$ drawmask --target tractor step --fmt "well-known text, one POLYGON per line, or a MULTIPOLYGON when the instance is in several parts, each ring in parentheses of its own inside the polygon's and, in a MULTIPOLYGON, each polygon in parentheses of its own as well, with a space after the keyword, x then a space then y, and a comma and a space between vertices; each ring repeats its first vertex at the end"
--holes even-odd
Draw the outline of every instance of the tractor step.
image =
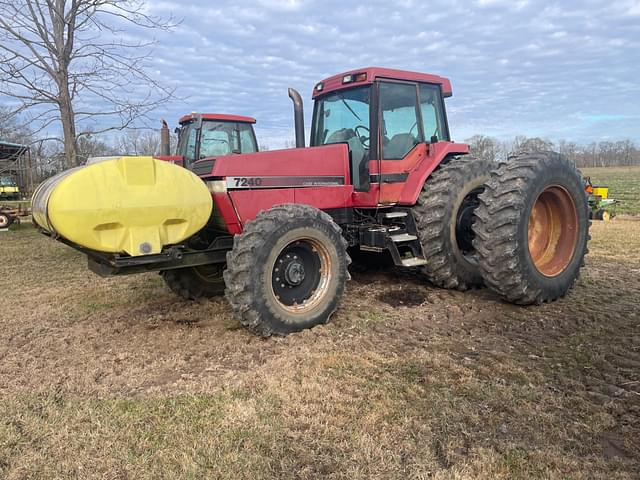
POLYGON ((406 233, 402 233, 402 234, 391 235, 390 237, 393 242, 396 243, 411 241, 417 240, 418 236, 406 233))
POLYGON ((409 214, 405 211, 395 211, 391 212, 387 212, 382 214, 382 218, 388 219, 395 218, 402 218, 407 216, 409 214))
POLYGON ((362 227, 359 232, 359 246, 361 250, 380 252, 387 250, 391 255, 395 264, 400 267, 416 267, 427 263, 421 244, 418 238, 416 224, 410 209, 406 208, 396 207, 393 211, 379 212, 376 219, 381 223, 362 227))
POLYGON ((426 259, 417 257, 414 257, 410 258, 405 258, 401 260, 402 266, 407 267, 412 267, 424 265, 428 263, 426 259))

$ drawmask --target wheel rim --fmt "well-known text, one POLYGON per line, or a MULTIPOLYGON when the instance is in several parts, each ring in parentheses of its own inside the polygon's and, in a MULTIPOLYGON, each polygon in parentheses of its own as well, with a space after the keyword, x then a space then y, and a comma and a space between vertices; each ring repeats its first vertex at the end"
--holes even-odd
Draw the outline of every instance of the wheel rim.
POLYGON ((321 302, 329 287, 331 274, 331 261, 329 252, 323 244, 313 238, 299 238, 289 243, 280 251, 272 268, 271 284, 274 297, 282 308, 293 313, 306 313, 312 310, 321 302))
POLYGON ((8 217, 4 215, 0 215, 0 228, 4 228, 8 226, 9 220, 8 222, 8 217))
POLYGON ((560 186, 554 185, 548 187, 540 193, 534 204, 529 218, 528 231, 528 245, 530 254, 535 266, 540 273, 549 277, 557 276, 565 270, 571 261, 576 248, 578 227, 578 218, 576 206, 568 191, 560 186))
POLYGON ((602 215, 602 220, 605 221, 609 221, 611 217, 609 212, 608 211, 604 211, 602 215))

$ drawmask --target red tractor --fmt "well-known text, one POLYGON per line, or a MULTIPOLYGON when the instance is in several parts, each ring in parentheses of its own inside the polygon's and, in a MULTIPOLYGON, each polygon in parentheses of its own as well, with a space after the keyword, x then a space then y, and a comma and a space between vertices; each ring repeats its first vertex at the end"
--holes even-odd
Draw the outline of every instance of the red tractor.
POLYGON ((170 155, 170 138, 168 124, 163 119, 161 133, 161 154, 157 158, 175 163, 189 169, 198 159, 232 154, 253 153, 259 151, 253 127, 256 122, 254 118, 236 115, 207 113, 203 114, 194 113, 183 116, 179 121, 180 127, 176 128, 178 139, 175 155, 170 155))
MULTIPOLYGON (((214 209, 207 226, 181 244, 168 245, 154 255, 105 254, 66 242, 88 254, 90 268, 102 275, 158 270, 172 290, 192 299, 225 294, 240 323, 259 335, 286 334, 326 323, 337 307, 349 276, 350 253, 357 258, 364 252, 388 253, 396 266, 417 269, 434 285, 462 290, 487 285, 510 303, 529 304, 554 300, 566 294, 577 278, 586 252, 588 236, 588 208, 581 177, 572 164, 556 153, 520 153, 501 166, 470 156, 468 146, 451 141, 444 102, 452 93, 450 81, 440 76, 381 68, 363 68, 327 78, 313 87, 314 106, 309 147, 305 147, 303 111, 300 95, 290 88, 289 95, 294 101, 296 149, 219 156, 216 152, 185 150, 186 165, 206 183, 213 199, 214 209)), ((190 119, 183 124, 180 145, 190 145, 190 138, 204 135, 204 120, 190 119)))

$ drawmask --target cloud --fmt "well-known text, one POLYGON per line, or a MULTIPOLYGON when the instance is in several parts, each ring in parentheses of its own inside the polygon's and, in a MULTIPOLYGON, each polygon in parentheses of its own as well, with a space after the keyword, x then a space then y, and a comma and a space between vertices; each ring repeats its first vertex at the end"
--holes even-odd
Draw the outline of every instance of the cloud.
POLYGON ((376 65, 434 73, 451 78, 455 94, 447 103, 452 133, 458 141, 477 132, 504 138, 517 134, 538 135, 555 139, 563 137, 580 142, 598 141, 602 136, 640 140, 640 128, 626 118, 640 113, 640 83, 637 78, 640 55, 640 2, 592 0, 542 1, 481 0, 477 1, 448 0, 391 2, 374 0, 358 5, 340 0, 261 0, 253 3, 219 0, 215 2, 154 0, 147 3, 152 14, 182 18, 181 24, 171 32, 136 32, 136 35, 156 35, 159 44, 148 64, 168 86, 176 87, 181 98, 158 109, 157 116, 177 120, 181 114, 195 110, 244 114, 256 117, 260 143, 276 147, 293 138, 292 108, 286 92, 288 86, 296 88, 304 95, 307 124, 311 117, 310 91, 317 82, 327 76, 358 67, 376 65), (608 122, 591 122, 589 116, 611 116, 608 122))

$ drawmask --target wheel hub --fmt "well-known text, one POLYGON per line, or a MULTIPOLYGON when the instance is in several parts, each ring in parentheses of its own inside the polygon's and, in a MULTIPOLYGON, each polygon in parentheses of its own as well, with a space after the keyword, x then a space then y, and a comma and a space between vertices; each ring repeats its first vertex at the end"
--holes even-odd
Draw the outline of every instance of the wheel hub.
POLYGON ((301 284, 305 277, 305 269, 303 264, 296 260, 294 260, 288 264, 285 270, 285 279, 291 286, 296 286, 301 284))

